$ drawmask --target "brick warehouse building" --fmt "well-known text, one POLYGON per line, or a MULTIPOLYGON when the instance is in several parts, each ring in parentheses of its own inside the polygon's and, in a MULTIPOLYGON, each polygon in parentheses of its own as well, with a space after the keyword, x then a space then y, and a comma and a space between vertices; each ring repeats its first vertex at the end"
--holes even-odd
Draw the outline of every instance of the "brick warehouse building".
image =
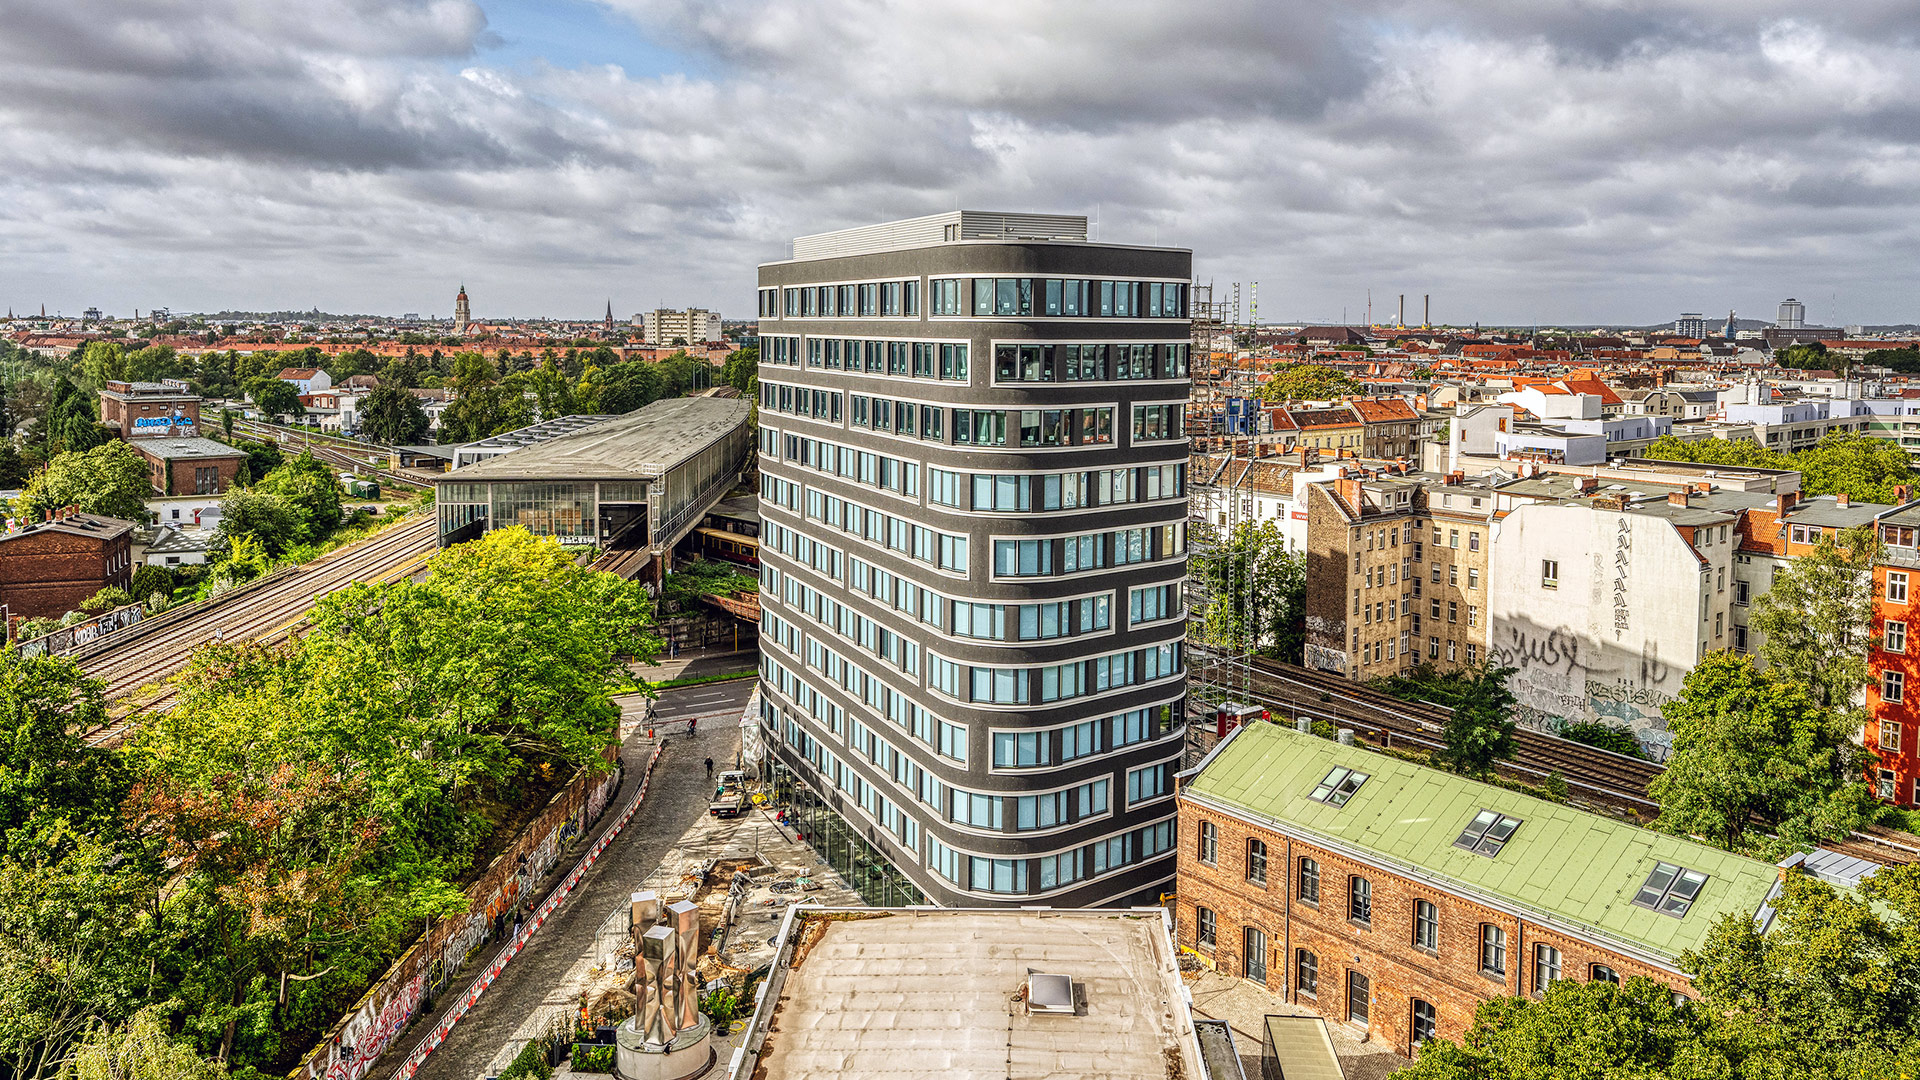
POLYGON ((1729 912, 1766 922, 1781 871, 1768 864, 1265 722, 1237 730, 1190 774, 1180 793, 1177 920, 1180 943, 1223 971, 1251 979, 1334 1022, 1345 1022, 1409 1056, 1426 1037, 1461 1038, 1480 1003, 1503 995, 1538 994, 1555 979, 1651 977, 1683 993, 1691 989, 1676 961, 1729 912))
POLYGON ((224 493, 233 485, 240 470, 247 462, 247 454, 239 449, 207 438, 191 438, 133 439, 128 443, 147 460, 153 489, 160 495, 210 495, 224 493))
POLYGON ((99 393, 101 423, 126 439, 198 435, 201 416, 201 397, 189 391, 183 382, 156 383, 118 381, 107 381, 99 393))
POLYGON ((132 574, 131 539, 135 524, 120 519, 65 511, 50 521, 28 525, 15 532, 0 533, 0 603, 11 618, 57 617, 77 608, 81 602, 107 586, 128 587, 132 574))

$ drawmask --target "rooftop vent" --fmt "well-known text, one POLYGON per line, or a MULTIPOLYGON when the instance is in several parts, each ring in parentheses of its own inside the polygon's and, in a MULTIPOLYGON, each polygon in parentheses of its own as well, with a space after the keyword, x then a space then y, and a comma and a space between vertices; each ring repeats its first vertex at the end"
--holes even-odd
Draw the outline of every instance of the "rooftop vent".
POLYGON ((1027 989, 1027 1006, 1030 1014, 1071 1015, 1076 1013, 1072 980, 1068 975, 1037 973, 1029 973, 1027 989))

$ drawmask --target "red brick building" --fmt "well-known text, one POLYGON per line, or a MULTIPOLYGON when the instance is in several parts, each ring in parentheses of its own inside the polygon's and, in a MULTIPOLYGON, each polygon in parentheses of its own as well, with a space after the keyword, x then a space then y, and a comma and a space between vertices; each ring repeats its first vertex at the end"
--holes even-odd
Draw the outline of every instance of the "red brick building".
POLYGON ((1259 982, 1269 990, 1410 1055, 1426 1037, 1461 1038, 1480 1003, 1500 996, 1539 994, 1554 980, 1652 978, 1686 994, 1690 988, 1676 961, 1728 913, 1767 921, 1766 901, 1782 872, 1768 864, 1264 722, 1239 729, 1186 778, 1179 797, 1178 942, 1221 971, 1259 982))
POLYGON ((18 618, 58 617, 74 610, 91 595, 108 586, 128 587, 132 574, 131 539, 135 524, 121 519, 68 512, 50 521, 29 525, 14 532, 0 533, 0 600, 8 616, 18 618))
POLYGON ((177 436, 188 437, 200 434, 201 398, 188 391, 184 383, 141 383, 109 380, 100 392, 101 423, 127 439, 177 436))
POLYGON ((210 439, 194 437, 190 438, 147 439, 129 440, 129 444, 149 462, 151 483, 159 495, 222 494, 232 486, 240 469, 247 461, 246 452, 210 439))
POLYGON ((1869 717, 1863 733, 1863 741, 1876 760, 1870 763, 1868 779, 1880 799, 1906 808, 1920 806, 1920 754, 1915 751, 1920 735, 1920 661, 1915 660, 1920 647, 1914 636, 1920 633, 1920 548, 1915 545, 1920 533, 1920 507, 1899 509, 1881 518, 1878 525, 1885 552, 1883 562, 1875 568, 1875 628, 1880 641, 1871 658, 1874 680, 1866 692, 1869 717))

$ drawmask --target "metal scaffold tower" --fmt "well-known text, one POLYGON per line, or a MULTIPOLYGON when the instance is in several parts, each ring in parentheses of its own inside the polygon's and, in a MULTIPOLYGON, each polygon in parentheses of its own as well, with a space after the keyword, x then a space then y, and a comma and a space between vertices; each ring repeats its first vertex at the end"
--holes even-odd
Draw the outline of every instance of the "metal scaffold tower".
MULTIPOLYGON (((1241 525, 1256 520, 1253 496, 1247 486, 1254 468, 1255 440, 1247 439, 1245 456, 1237 452, 1238 440, 1227 429, 1228 400, 1253 396, 1256 375, 1253 349, 1241 349, 1242 337, 1255 329, 1255 323, 1242 320, 1241 283, 1232 283, 1230 299, 1215 301, 1215 285, 1195 283, 1191 291, 1192 389, 1188 412, 1196 450, 1221 455, 1188 472, 1192 526, 1189 537, 1190 552, 1197 565, 1234 554, 1230 541, 1241 525)), ((1189 573, 1187 592, 1190 646, 1189 707, 1201 749, 1211 745, 1215 717, 1219 709, 1248 701, 1251 689, 1251 653, 1255 642, 1245 633, 1225 632, 1241 625, 1252 607, 1254 574, 1246 567, 1229 567, 1223 577, 1224 592, 1215 588, 1208 572, 1189 573)))

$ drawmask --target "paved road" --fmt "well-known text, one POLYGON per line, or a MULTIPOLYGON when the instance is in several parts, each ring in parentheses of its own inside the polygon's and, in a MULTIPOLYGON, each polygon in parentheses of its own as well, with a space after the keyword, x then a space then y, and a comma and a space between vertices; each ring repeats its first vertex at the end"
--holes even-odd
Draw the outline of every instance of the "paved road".
MULTIPOLYGON (((658 713, 678 718, 699 715, 702 720, 690 742, 676 719, 667 735, 668 748, 657 768, 645 802, 555 916, 551 918, 422 1067, 417 1080, 475 1080, 547 992, 579 957, 609 912, 636 890, 687 830, 706 813, 709 790, 702 762, 709 755, 719 762, 733 760, 739 745, 736 719, 752 688, 752 680, 663 691, 657 702, 658 713)), ((623 806, 652 746, 642 729, 621 750, 630 778, 609 806, 623 806)), ((434 1016, 419 1020, 398 1042, 407 1050, 430 1029, 434 1016)), ((403 1057, 391 1050, 369 1075, 369 1080, 384 1080, 403 1057)))

